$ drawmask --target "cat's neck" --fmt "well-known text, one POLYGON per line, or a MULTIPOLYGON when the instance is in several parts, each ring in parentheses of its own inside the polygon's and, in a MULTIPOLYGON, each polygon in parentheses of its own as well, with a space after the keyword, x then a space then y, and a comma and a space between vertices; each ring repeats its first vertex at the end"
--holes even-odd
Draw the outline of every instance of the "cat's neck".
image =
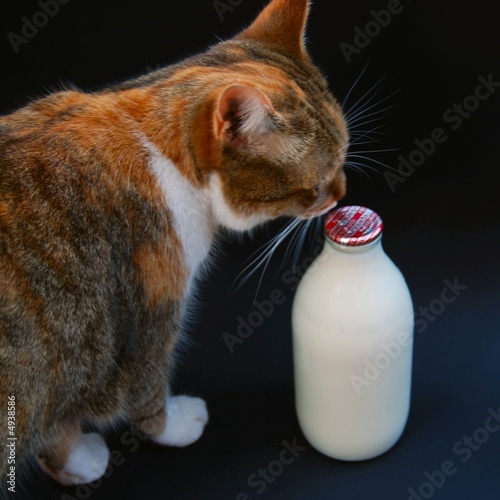
POLYGON ((190 276, 193 277, 198 268, 206 259, 214 241, 217 230, 217 225, 212 214, 211 205, 211 194, 207 188, 195 187, 179 170, 172 160, 163 155, 161 151, 150 141, 145 139, 144 146, 149 154, 149 165, 152 173, 155 177, 159 188, 164 196, 170 213, 175 230, 183 247, 185 260, 190 276))
MULTIPOLYGON (((198 134, 210 131, 211 127, 200 123, 204 112, 203 105, 193 101, 193 94, 183 93, 166 85, 161 86, 132 89, 105 96, 126 116, 136 132, 135 137, 147 158, 147 165, 164 197, 176 231, 184 249, 185 259, 191 278, 206 259, 216 236, 218 224, 214 215, 213 204, 215 196, 209 166, 205 160, 202 165, 197 157, 196 144, 204 140, 198 134)), ((203 103, 206 97, 201 89, 196 95, 199 103, 203 103)))

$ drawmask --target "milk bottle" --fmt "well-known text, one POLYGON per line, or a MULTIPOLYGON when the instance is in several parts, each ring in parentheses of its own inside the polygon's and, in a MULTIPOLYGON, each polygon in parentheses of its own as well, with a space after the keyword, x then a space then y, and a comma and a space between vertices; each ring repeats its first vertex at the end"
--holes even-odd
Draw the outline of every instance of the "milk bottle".
POLYGON ((410 399, 414 313, 409 290, 401 273, 385 253, 381 243, 383 224, 377 213, 363 207, 343 207, 330 213, 325 224, 326 241, 322 252, 306 272, 300 283, 294 300, 292 317, 296 408, 301 429, 308 440, 317 450, 331 457, 343 460, 363 460, 375 457, 390 449, 402 435, 408 416, 410 399))

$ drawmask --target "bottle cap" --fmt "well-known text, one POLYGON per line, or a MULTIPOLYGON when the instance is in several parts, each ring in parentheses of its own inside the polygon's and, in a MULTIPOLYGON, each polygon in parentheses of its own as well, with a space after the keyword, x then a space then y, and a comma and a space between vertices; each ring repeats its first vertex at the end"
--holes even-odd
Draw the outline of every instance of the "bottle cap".
POLYGON ((325 225, 325 233, 328 239, 334 243, 343 247, 359 247, 368 245, 375 242, 381 237, 383 230, 383 222, 379 215, 372 210, 364 207, 356 206, 346 206, 332 211, 328 214, 325 225))

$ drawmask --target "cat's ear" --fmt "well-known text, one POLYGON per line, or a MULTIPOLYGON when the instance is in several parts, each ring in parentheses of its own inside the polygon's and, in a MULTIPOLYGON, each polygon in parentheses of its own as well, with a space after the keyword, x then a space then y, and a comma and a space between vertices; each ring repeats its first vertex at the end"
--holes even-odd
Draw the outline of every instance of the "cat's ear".
POLYGON ((252 25, 235 38, 240 39, 250 39, 270 44, 276 46, 278 49, 296 57, 306 57, 305 42, 305 29, 309 8, 309 0, 272 0, 261 13, 252 25))
POLYGON ((243 84, 232 84, 224 89, 218 100, 214 116, 214 125, 215 133, 218 139, 236 146, 248 144, 252 139, 261 137, 272 130, 273 124, 272 116, 276 114, 270 100, 265 93, 254 87, 243 84))

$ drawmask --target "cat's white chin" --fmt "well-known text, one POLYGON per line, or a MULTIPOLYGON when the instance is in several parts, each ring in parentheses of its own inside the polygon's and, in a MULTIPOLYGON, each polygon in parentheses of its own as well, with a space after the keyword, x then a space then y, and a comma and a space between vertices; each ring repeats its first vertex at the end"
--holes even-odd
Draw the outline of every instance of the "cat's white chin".
POLYGON ((240 232, 247 231, 267 221, 269 218, 262 214, 257 214, 250 216, 242 216, 234 213, 234 212, 224 199, 223 193, 219 176, 217 174, 213 174, 210 180, 209 189, 210 197, 211 201, 212 215, 215 219, 216 223, 226 228, 240 232))

